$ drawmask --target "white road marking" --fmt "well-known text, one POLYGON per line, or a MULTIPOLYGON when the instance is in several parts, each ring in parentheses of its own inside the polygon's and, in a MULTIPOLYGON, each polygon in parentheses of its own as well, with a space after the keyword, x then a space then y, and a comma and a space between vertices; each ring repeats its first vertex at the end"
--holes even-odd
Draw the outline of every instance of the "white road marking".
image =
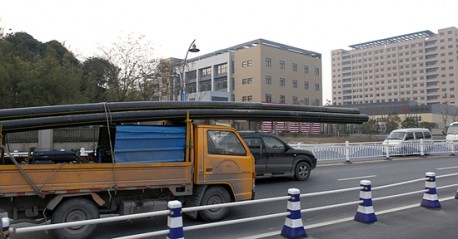
POLYGON ((458 168, 458 166, 453 166, 451 167, 437 168, 437 170, 443 170, 450 169, 454 169, 458 168))
POLYGON ((359 179, 372 178, 377 176, 375 175, 371 175, 367 176, 363 176, 357 177, 347 178, 337 179, 337 181, 341 181, 352 180, 359 179))

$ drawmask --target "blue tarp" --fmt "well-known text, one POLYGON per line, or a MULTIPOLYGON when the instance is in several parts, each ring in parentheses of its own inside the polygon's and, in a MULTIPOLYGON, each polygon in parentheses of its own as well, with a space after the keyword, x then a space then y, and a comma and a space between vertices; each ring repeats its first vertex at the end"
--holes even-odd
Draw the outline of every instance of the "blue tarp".
POLYGON ((120 163, 156 162, 183 162, 185 158, 185 126, 116 126, 116 136, 114 152, 115 158, 115 162, 120 163))

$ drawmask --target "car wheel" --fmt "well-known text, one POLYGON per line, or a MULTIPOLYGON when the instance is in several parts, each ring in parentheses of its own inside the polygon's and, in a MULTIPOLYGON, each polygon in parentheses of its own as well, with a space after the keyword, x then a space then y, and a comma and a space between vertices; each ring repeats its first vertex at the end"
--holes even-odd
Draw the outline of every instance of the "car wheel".
POLYGON ((295 169, 294 176, 296 180, 300 181, 304 181, 306 180, 310 177, 311 169, 310 165, 306 162, 300 162, 296 165, 295 169))
MULTIPOLYGON (((201 202, 200 206, 209 205, 227 203, 231 201, 231 198, 228 191, 222 187, 209 187, 205 192, 201 202)), ((203 220, 208 222, 220 220, 224 218, 229 212, 228 206, 223 208, 218 208, 199 211, 199 215, 203 220)))

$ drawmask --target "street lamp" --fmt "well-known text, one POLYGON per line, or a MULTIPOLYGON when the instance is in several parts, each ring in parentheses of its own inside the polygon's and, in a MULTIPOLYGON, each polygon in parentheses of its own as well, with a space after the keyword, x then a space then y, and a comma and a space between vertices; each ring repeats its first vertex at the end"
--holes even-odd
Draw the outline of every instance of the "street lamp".
POLYGON ((187 63, 188 53, 191 52, 195 53, 201 51, 197 48, 195 43, 196 39, 194 39, 188 48, 188 49, 185 56, 182 68, 182 71, 180 76, 181 80, 180 85, 180 101, 182 101, 186 100, 185 93, 186 95, 186 91, 185 86, 186 88, 185 81, 186 83, 185 76, 185 67, 187 63))

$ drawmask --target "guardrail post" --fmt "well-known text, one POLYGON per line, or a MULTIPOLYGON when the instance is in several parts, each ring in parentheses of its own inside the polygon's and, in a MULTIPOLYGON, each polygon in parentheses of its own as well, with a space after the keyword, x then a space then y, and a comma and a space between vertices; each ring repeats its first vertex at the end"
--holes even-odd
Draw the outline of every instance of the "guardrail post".
POLYGON ((300 190, 296 188, 291 188, 287 190, 290 197, 287 204, 287 211, 290 212, 285 221, 284 227, 282 228, 281 235, 291 238, 295 239, 296 238, 308 237, 308 236, 304 228, 301 216, 300 194, 300 190))
POLYGON ((179 201, 175 200, 173 201, 169 201, 168 204, 168 208, 170 211, 168 217, 168 222, 167 224, 169 228, 169 233, 167 237, 167 239, 184 239, 183 223, 182 218, 181 209, 182 211, 182 203, 179 201))
POLYGON ((9 231, 10 224, 9 217, 5 216, 7 217, 2 217, 2 221, 1 219, 2 225, 2 237, 0 238, 7 239, 8 239, 10 234, 9 231))
POLYGON ((387 144, 384 146, 385 150, 385 159, 389 160, 390 159, 390 155, 389 152, 390 148, 388 144, 387 144))
POLYGON ((450 155, 452 156, 455 155, 455 148, 454 141, 450 141, 450 140, 446 142, 450 145, 451 153, 450 155))
POLYGON ((351 163, 350 158, 350 148, 349 141, 345 141, 345 153, 346 163, 351 163))
POLYGON ((365 223, 372 223, 377 221, 377 219, 373 208, 371 190, 371 181, 369 180, 361 180, 360 182, 360 186, 362 187, 360 191, 360 200, 364 201, 358 205, 357 212, 354 218, 357 221, 365 223))
POLYGON ((425 155, 425 150, 424 139, 420 139, 420 155, 423 156, 425 155))
POLYGON ((436 176, 434 172, 427 172, 426 175, 425 187, 428 191, 425 192, 422 200, 421 205, 422 207, 433 208, 439 208, 441 207, 437 194, 435 176, 436 176))

